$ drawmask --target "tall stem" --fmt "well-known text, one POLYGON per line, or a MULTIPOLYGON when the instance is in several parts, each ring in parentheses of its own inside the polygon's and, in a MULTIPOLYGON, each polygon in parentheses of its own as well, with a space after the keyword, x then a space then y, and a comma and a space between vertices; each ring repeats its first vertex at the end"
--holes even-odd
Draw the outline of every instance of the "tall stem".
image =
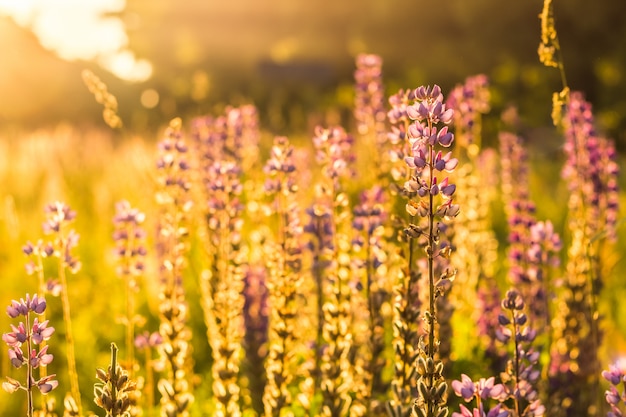
POLYGON ((27 404, 28 402, 27 415, 28 417, 32 417, 34 413, 34 408, 32 391, 34 386, 33 385, 33 369, 30 360, 30 356, 32 348, 32 334, 30 324, 30 315, 26 313, 26 320, 27 342, 27 352, 24 352, 27 358, 26 362, 27 366, 27 404))
MULTIPOLYGON (((514 379, 515 393, 519 392, 519 372, 520 362, 519 351, 518 326, 515 311, 512 311, 512 317, 514 340, 514 379)), ((514 399, 515 411, 516 411, 515 415, 520 416, 519 396, 515 394, 514 399)))
POLYGON ((61 294, 62 298, 62 304, 65 332, 67 355, 68 369, 70 381, 71 393, 77 407, 79 416, 82 416, 82 410, 75 355, 75 348, 71 320, 70 307, 67 282, 65 270, 65 263, 64 259, 67 248, 67 243, 65 239, 61 237, 60 258, 58 271, 61 282, 62 288, 61 294))
MULTIPOLYGON (((428 357, 434 361, 435 357, 435 324, 436 320, 435 301, 435 286, 434 259, 436 247, 435 237, 434 200, 433 194, 429 192, 428 229, 428 247, 427 251, 429 286, 429 312, 430 316, 428 320, 429 339, 428 348, 428 357)), ((428 182, 429 188, 433 186, 434 154, 434 146, 429 144, 429 154, 428 158, 429 174, 428 182)), ((434 402, 428 401, 428 417, 434 416, 435 411, 434 402)), ((429 385, 431 388, 434 384, 434 375, 431 371, 429 374, 429 385)), ((429 128, 432 126, 429 121, 429 128)))
MULTIPOLYGON (((39 295, 45 296, 46 290, 45 278, 44 274, 43 259, 41 253, 41 247, 37 252, 37 271, 38 281, 39 295)), ((47 366, 39 366, 39 378, 41 379, 47 376, 47 366)), ((42 409, 46 410, 47 405, 46 398, 42 395, 42 409)), ((40 321, 43 322, 46 320, 46 314, 45 309, 40 315, 40 321)), ((46 340, 42 340, 40 344, 40 350, 44 348, 47 344, 46 340)))
POLYGON ((124 269, 126 272, 125 280, 126 300, 126 311, 127 315, 126 320, 126 344, 127 366, 129 378, 132 379, 135 365, 134 348, 134 325, 135 321, 134 312, 135 308, 134 295, 134 279, 130 268, 132 253, 135 244, 134 239, 135 231, 132 226, 127 229, 128 239, 127 245, 124 256, 126 264, 124 269))

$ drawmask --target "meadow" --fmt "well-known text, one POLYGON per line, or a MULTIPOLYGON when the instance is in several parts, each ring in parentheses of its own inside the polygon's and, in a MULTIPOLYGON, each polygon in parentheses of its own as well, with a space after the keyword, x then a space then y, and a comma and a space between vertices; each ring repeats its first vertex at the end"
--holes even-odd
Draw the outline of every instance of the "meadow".
POLYGON ((1 416, 387 416, 391 417, 622 416, 626 399, 626 332, 623 273, 624 234, 619 208, 623 200, 621 159, 612 140, 604 137, 584 92, 569 91, 549 0, 544 4, 539 59, 561 74, 562 86, 553 94, 552 126, 540 137, 524 137, 523 117, 513 105, 500 114, 491 114, 489 78, 472 74, 448 92, 435 83, 388 92, 381 56, 365 53, 356 57, 350 116, 329 110, 311 130, 278 137, 261 125, 260 109, 251 104, 224 107, 212 114, 164 121, 157 138, 127 133, 117 112, 117 100, 94 73, 85 71, 83 81, 102 108, 107 130, 64 125, 36 131, 5 131, 0 139, 0 182, 3 186, 0 217, 2 291, 0 295, 2 339, 0 409, 1 416))

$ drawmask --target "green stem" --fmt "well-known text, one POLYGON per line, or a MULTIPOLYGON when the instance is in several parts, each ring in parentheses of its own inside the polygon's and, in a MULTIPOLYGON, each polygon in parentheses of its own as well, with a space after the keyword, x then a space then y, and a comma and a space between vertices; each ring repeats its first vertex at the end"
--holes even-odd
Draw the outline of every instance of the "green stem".
MULTIPOLYGON (((39 295, 44 298, 46 293, 45 276, 44 277, 43 259, 41 253, 41 248, 38 248, 37 253, 37 273, 38 279, 39 295)), ((39 378, 42 379, 47 376, 47 366, 39 366, 39 378)), ((42 395, 42 409, 45 410, 47 409, 47 405, 46 398, 42 395)), ((40 315, 40 321, 43 322, 46 320, 46 311, 44 310, 40 315)), ((42 349, 47 345, 47 341, 43 340, 40 344, 40 350, 42 349)))
MULTIPOLYGON (((512 318, 514 338, 514 377, 515 393, 520 392, 518 387, 519 383, 519 361, 520 363, 518 343, 519 344, 517 324, 516 319, 516 315, 514 311, 512 311, 512 318)), ((520 417, 520 410, 519 399, 516 394, 514 397, 514 403, 516 412, 515 415, 520 417)))
POLYGON ((79 416, 82 416, 82 409, 75 355, 75 346, 72 329, 69 298, 67 282, 65 270, 65 263, 64 258, 67 246, 66 240, 61 237, 60 257, 59 268, 58 272, 62 287, 62 292, 61 290, 63 316, 65 328, 65 333, 67 354, 68 370, 70 380, 71 394, 76 403, 79 416))
MULTIPOLYGON (((429 312, 430 316, 428 322, 429 327, 428 344, 428 357, 434 361, 435 359, 435 324, 436 320, 435 301, 435 286, 434 259, 436 247, 435 237, 434 200, 434 196, 429 192, 428 229, 428 246, 427 253, 429 284, 429 312)), ((429 172, 429 188, 433 186, 434 154, 434 146, 429 144, 429 156, 428 160, 429 172)), ((428 417, 434 416, 435 410, 435 403, 429 399, 428 404, 428 417)), ((434 374, 429 371, 429 387, 434 387, 434 374)))
POLYGON ((30 314, 26 313, 26 318, 27 344, 27 352, 23 352, 25 356, 27 367, 27 380, 26 384, 27 398, 27 402, 28 406, 27 411, 27 416, 32 417, 34 413, 33 395, 32 392, 34 386, 33 383, 33 369, 30 360, 30 355, 32 348, 32 334, 30 324, 30 314))
POLYGON ((132 248, 134 247, 134 231, 131 225, 127 231, 128 239, 124 257, 126 264, 125 272, 126 270, 125 282, 126 286, 126 311, 127 315, 126 320, 126 348, 128 375, 132 379, 135 361, 134 354, 134 324, 135 320, 134 315, 135 306, 133 293, 134 289, 134 281, 130 267, 131 265, 132 248))

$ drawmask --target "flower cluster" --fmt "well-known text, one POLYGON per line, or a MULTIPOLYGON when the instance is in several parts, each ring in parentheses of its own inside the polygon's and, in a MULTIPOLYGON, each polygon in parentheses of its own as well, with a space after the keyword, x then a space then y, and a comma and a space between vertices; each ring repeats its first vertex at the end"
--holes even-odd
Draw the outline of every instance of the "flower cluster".
POLYGON ((384 90, 382 80, 382 59, 380 56, 371 54, 359 54, 356 59, 356 69, 354 74, 355 82, 355 100, 354 115, 357 122, 358 133, 363 134, 374 133, 378 140, 384 140, 384 124, 386 116, 384 106, 384 90))
POLYGON ((465 374, 461 374, 461 380, 453 380, 451 385, 456 395, 462 398, 468 403, 475 399, 476 401, 476 407, 471 411, 463 404, 460 405, 460 412, 453 412, 451 417, 474 417, 478 416, 497 417, 507 417, 511 414, 501 402, 507 397, 505 385, 501 384, 495 384, 495 377, 486 378, 481 378, 475 382, 465 374), (495 406, 488 408, 486 403, 491 399, 498 401, 495 406))
POLYGON ((490 108, 489 104, 490 96, 488 78, 482 74, 468 77, 463 85, 457 85, 450 93, 446 102, 447 107, 454 110, 454 116, 455 134, 457 143, 465 148, 469 156, 473 157, 477 156, 480 149, 481 128, 480 119, 480 115, 488 112, 490 108))
POLYGON ((605 399, 611 409, 611 411, 607 413, 607 417, 622 417, 624 413, 619 406, 621 402, 626 402, 626 390, 623 389, 626 387, 626 364, 623 359, 622 359, 609 366, 609 370, 602 370, 602 377, 610 383, 610 387, 605 393, 605 399), (622 389, 619 385, 623 385, 622 389))
POLYGON ((26 365, 27 367, 26 383, 22 383, 15 379, 7 377, 7 381, 2 383, 2 388, 7 392, 12 393, 20 389, 27 391, 28 401, 28 417, 33 415, 33 406, 32 391, 36 386, 42 394, 47 394, 58 386, 58 381, 54 380, 55 374, 47 375, 35 380, 33 370, 41 367, 45 367, 53 361, 53 355, 48 352, 48 345, 41 344, 50 339, 55 330, 46 319, 40 322, 38 317, 35 317, 31 324, 31 314, 39 315, 43 314, 46 308, 46 301, 35 294, 32 298, 27 294, 26 299, 13 300, 6 310, 9 317, 13 319, 23 316, 25 320, 17 325, 11 325, 12 332, 2 334, 2 339, 9 347, 8 354, 10 362, 16 369, 26 365), (37 350, 36 345, 41 346, 37 350))
POLYGON ((351 240, 345 227, 351 224, 348 195, 344 191, 342 180, 353 173, 351 163, 354 159, 352 147, 354 139, 340 127, 325 128, 318 126, 315 130, 313 140, 318 162, 322 163, 323 180, 316 188, 317 199, 312 211, 315 231, 322 232, 316 249, 322 249, 319 253, 314 252, 314 257, 319 255, 317 268, 314 272, 318 281, 318 349, 324 344, 323 349, 316 354, 316 369, 320 369, 319 386, 323 396, 322 415, 327 416, 349 415, 356 412, 356 408, 351 411, 351 392, 359 391, 360 386, 352 380, 352 365, 348 355, 353 346, 350 303, 352 294, 350 283, 351 257, 351 240))
POLYGON ((420 197, 417 202, 412 200, 407 204, 407 212, 412 216, 426 217, 431 216, 452 218, 459 213, 459 206, 454 204, 452 197, 456 189, 447 176, 439 181, 435 172, 452 172, 458 164, 458 160, 452 157, 451 151, 444 154, 441 150, 435 151, 435 144, 447 149, 451 146, 455 136, 448 130, 447 126, 438 129, 436 125, 440 123, 446 125, 450 123, 454 112, 443 104, 443 96, 439 87, 420 87, 414 92, 417 100, 414 105, 407 107, 407 116, 416 122, 411 124, 408 131, 413 155, 405 157, 405 162, 416 174, 410 180, 406 182, 404 188, 409 193, 416 193, 420 197), (440 195, 444 201, 436 206, 432 206, 433 198, 440 195))
POLYGON ((268 268, 269 274, 267 283, 271 310, 269 326, 269 351, 266 363, 267 383, 263 398, 266 416, 278 416, 290 407, 293 402, 290 390, 294 382, 294 376, 299 374, 296 356, 296 343, 301 336, 297 324, 297 311, 301 308, 302 286, 302 236, 303 230, 300 224, 300 212, 296 199, 298 188, 296 184, 296 167, 292 157, 293 149, 286 137, 276 137, 271 151, 271 155, 263 170, 267 173, 266 191, 273 200, 272 208, 277 218, 278 231, 276 243, 268 243, 268 268))
POLYGON ((189 382, 192 371, 189 340, 192 334, 187 326, 188 311, 183 284, 183 272, 186 260, 189 215, 192 205, 190 194, 191 185, 190 176, 190 165, 188 161, 188 149, 181 130, 182 124, 181 119, 173 119, 158 145, 159 151, 157 162, 159 188, 155 197, 160 207, 157 243, 158 247, 160 283, 160 333, 164 341, 159 347, 162 360, 168 374, 159 381, 158 386, 161 395, 162 414, 168 416, 188 416, 188 407, 193 398, 189 382))
POLYGON ((245 272, 241 232, 243 225, 242 213, 243 207, 239 197, 242 191, 242 186, 240 181, 241 169, 235 162, 223 161, 216 161, 209 170, 207 186, 207 230, 210 234, 208 248, 211 263, 210 270, 205 271, 202 282, 205 319, 207 323, 209 341, 213 349, 212 353, 214 358, 213 369, 214 380, 213 384, 218 402, 217 415, 240 415, 239 405, 240 389, 237 383, 237 377, 241 361, 241 347, 244 335, 243 318, 240 314, 245 302, 243 294, 245 272))
POLYGON ((459 161, 449 152, 444 153, 439 148, 449 148, 454 140, 454 136, 446 126, 452 122, 454 110, 446 108, 440 87, 436 85, 432 87, 420 87, 413 91, 415 103, 407 107, 407 116, 414 121, 408 128, 408 135, 412 153, 404 159, 413 174, 404 185, 404 191, 410 198, 406 206, 407 213, 413 218, 418 217, 417 223, 411 223, 405 230, 407 237, 412 240, 417 238, 426 255, 425 270, 428 280, 428 308, 423 314, 427 335, 419 343, 417 366, 418 377, 417 386, 419 395, 413 410, 420 417, 441 415, 447 412, 445 396, 447 385, 443 377, 443 362, 436 358, 439 342, 436 336, 436 324, 437 318, 436 301, 449 286, 454 274, 441 259, 447 259, 451 250, 450 243, 439 235, 446 229, 445 220, 455 217, 459 212, 459 205, 452 203, 456 187, 447 176, 439 180, 437 172, 453 172, 459 161))
MULTIPOLYGON (((385 346, 385 319, 383 311, 383 305, 389 301, 388 256, 388 248, 385 244, 385 224, 388 217, 386 196, 382 187, 375 186, 361 194, 360 204, 354 207, 352 223, 354 230, 359 232, 353 239, 353 246, 356 253, 361 253, 360 257, 355 257, 354 267, 357 284, 363 284, 364 297, 353 297, 354 302, 362 300, 366 305, 361 308, 365 326, 363 343, 368 347, 363 359, 364 378, 366 390, 363 394, 363 399, 367 404, 367 409, 375 412, 384 405, 380 402, 389 385, 383 381, 382 374, 386 364, 384 356, 385 346)), ((354 306, 355 316, 359 314, 358 306, 354 306)))
POLYGON ((616 176, 619 171, 613 160, 614 154, 612 143, 597 135, 591 104, 585 100, 581 93, 571 92, 563 120, 566 141, 564 147, 567 159, 562 174, 570 191, 568 203, 569 214, 567 225, 570 236, 564 283, 552 323, 555 342, 551 349, 551 388, 556 406, 564 402, 570 406, 575 403, 577 408, 586 409, 594 405, 596 399, 587 388, 590 381, 597 386, 601 368, 598 356, 602 334, 596 303, 603 284, 603 264, 606 260, 601 249, 608 237, 613 237, 617 206, 615 195, 617 188, 616 176))
MULTIPOLYGON (((144 243, 146 236, 145 230, 143 229, 142 224, 145 220, 145 214, 132 207, 129 202, 124 200, 116 203, 116 213, 113 219, 115 230, 113 235, 113 239, 116 244, 115 253, 120 261, 117 270, 118 275, 125 277, 130 277, 131 281, 144 272, 145 268, 145 257, 147 253, 144 243)), ((137 284, 133 282, 133 286, 137 284)))
MULTIPOLYGON (((44 206, 45 220, 42 226, 44 235, 51 235, 51 243, 43 243, 39 240, 36 246, 29 243, 22 250, 32 259, 27 266, 27 271, 36 272, 39 278, 39 290, 61 296, 65 334, 67 363, 71 390, 71 394, 68 395, 69 400, 78 413, 82 413, 82 404, 80 395, 73 329, 71 315, 69 294, 67 278, 67 272, 77 274, 81 268, 81 263, 73 253, 78 244, 79 236, 74 230, 69 228, 76 217, 76 212, 63 202, 57 201, 44 206), (58 279, 49 280, 45 283, 43 263, 43 259, 51 256, 58 258, 57 273, 58 279)), ((45 367, 40 373, 45 375, 45 367)))
POLYGON ((508 290, 501 306, 503 311, 497 316, 501 327, 495 335, 501 343, 513 342, 513 358, 508 361, 506 371, 501 376, 506 389, 507 398, 513 400, 513 408, 516 416, 539 417, 545 415, 545 408, 540 399, 536 387, 541 372, 536 368, 539 358, 539 353, 532 348, 531 344, 535 339, 537 332, 527 324, 529 318, 524 312, 525 304, 519 292, 515 290, 508 290))
POLYGON ((340 127, 334 127, 326 129, 318 126, 315 130, 313 141, 314 146, 316 150, 316 158, 318 162, 323 165, 324 175, 328 178, 337 181, 342 177, 346 175, 351 175, 350 163, 355 159, 351 149, 354 142, 353 137, 340 127))
POLYGON ((77 213, 64 203, 56 201, 45 206, 44 211, 46 219, 42 225, 44 235, 54 235, 55 239, 53 243, 55 250, 54 255, 61 259, 64 266, 68 268, 70 272, 74 274, 78 272, 81 267, 81 263, 72 253, 72 249, 76 247, 80 236, 73 230, 66 231, 64 230, 75 218, 77 213))

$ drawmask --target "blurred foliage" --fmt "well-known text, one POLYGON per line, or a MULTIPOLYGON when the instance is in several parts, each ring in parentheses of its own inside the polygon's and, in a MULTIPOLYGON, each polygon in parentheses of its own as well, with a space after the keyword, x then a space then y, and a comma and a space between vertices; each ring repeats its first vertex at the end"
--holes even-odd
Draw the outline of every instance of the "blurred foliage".
MULTIPOLYGON (((5 98, 0 105, 0 125, 43 125, 65 120, 75 123, 100 123, 97 107, 80 81, 80 71, 86 66, 98 74, 120 102, 120 117, 135 130, 155 129, 163 121, 178 116, 206 114, 225 102, 235 105, 252 100, 260 109, 264 125, 277 134, 309 129, 333 107, 346 84, 351 84, 354 56, 361 51, 382 55, 389 94, 403 88, 436 82, 446 91, 469 75, 485 72, 493 84, 494 113, 515 102, 528 125, 535 127, 549 125, 549 96, 560 88, 558 73, 539 64, 536 51, 539 39, 541 0, 506 2, 491 0, 448 0, 445 4, 432 0, 385 0, 296 2, 288 0, 209 2, 200 0, 176 1, 129 0, 125 11, 118 16, 127 29, 130 49, 153 64, 154 72, 150 80, 137 84, 120 81, 91 63, 61 61, 39 46, 35 38, 6 18, 0 18, 0 45, 6 54, 0 74, 0 90, 5 98)), ((626 143, 626 122, 619 115, 626 111, 626 87, 622 73, 626 63, 626 3, 621 1, 590 2, 583 0, 555 1, 555 16, 570 88, 583 91, 594 105, 597 119, 622 148, 626 143)))

